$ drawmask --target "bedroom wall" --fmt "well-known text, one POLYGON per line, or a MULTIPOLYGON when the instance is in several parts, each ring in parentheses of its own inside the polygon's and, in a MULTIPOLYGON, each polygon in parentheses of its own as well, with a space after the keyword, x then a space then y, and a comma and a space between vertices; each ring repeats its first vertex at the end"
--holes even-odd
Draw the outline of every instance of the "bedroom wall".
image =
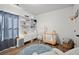
MULTIPOLYGON (((75 22, 73 22, 74 31, 75 29, 76 33, 75 31, 73 35, 75 35, 73 37, 76 43, 76 46, 79 47, 79 37, 75 36, 78 35, 79 35, 79 16, 75 19, 75 22)), ((79 4, 75 4, 73 7, 73 16, 76 12, 78 8, 79 11, 79 4)))
MULTIPOLYGON (((78 34, 79 32, 79 25, 78 27, 79 23, 79 16, 78 16, 73 24, 76 31, 75 34, 78 34)), ((73 8, 73 16, 76 12, 78 8, 79 11, 79 4, 75 4, 73 8)))
POLYGON ((63 41, 63 38, 72 38, 73 36, 73 32, 74 34, 73 30, 74 32, 73 27, 74 25, 73 24, 69 19, 69 15, 70 17, 73 13, 73 7, 69 7, 62 9, 53 11, 39 15, 37 17, 38 22, 37 25, 38 32, 40 33, 44 31, 44 27, 47 27, 48 30, 46 31, 51 32, 54 30, 58 33, 60 40, 63 41))

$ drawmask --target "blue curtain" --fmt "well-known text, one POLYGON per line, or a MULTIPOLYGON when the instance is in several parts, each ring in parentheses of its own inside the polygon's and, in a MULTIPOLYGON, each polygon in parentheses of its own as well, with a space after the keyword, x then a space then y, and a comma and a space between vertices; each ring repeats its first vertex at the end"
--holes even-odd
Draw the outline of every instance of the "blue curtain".
POLYGON ((19 34, 19 16, 12 14, 6 12, 0 11, 0 50, 2 50, 16 45, 16 38, 19 34))
POLYGON ((0 42, 2 38, 2 14, 0 12, 0 42))

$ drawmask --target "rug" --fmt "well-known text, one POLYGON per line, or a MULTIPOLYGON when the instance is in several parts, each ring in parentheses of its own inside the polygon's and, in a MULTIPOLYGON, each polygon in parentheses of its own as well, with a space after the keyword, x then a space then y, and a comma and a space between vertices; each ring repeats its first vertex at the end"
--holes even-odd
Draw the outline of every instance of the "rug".
POLYGON ((25 48, 16 55, 32 55, 34 53, 40 54, 51 50, 52 48, 50 46, 42 44, 35 44, 31 45, 25 48))

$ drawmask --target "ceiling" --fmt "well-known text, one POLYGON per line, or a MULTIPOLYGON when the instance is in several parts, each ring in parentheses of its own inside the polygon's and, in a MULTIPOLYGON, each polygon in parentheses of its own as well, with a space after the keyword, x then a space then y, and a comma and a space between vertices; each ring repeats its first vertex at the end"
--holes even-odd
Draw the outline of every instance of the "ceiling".
POLYGON ((21 7, 28 12, 34 15, 38 15, 44 13, 56 10, 68 7, 73 6, 72 4, 19 4, 20 8, 21 7))

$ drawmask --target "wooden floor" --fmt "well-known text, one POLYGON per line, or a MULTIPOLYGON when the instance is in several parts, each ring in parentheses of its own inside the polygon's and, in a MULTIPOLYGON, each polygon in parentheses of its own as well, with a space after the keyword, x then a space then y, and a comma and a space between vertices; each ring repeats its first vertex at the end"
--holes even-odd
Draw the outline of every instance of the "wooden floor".
POLYGON ((27 47, 34 44, 39 44, 37 43, 41 44, 45 44, 48 45, 53 48, 54 48, 54 47, 59 49, 64 52, 68 51, 67 50, 63 50, 62 48, 57 45, 58 46, 53 46, 49 44, 47 44, 43 42, 36 39, 37 40, 33 40, 33 42, 30 42, 30 41, 24 44, 24 46, 17 48, 10 48, 1 52, 0 51, 0 55, 17 55, 18 51, 19 52, 26 47, 27 47))
MULTIPOLYGON (((30 41, 24 44, 24 46, 17 48, 10 48, 0 52, 0 55, 15 55, 19 52, 24 48, 29 46, 33 44, 39 44, 37 43, 45 44, 43 42, 39 42, 39 40, 33 40, 35 41, 31 42, 30 41)), ((50 44, 49 46, 51 46, 50 44)))

